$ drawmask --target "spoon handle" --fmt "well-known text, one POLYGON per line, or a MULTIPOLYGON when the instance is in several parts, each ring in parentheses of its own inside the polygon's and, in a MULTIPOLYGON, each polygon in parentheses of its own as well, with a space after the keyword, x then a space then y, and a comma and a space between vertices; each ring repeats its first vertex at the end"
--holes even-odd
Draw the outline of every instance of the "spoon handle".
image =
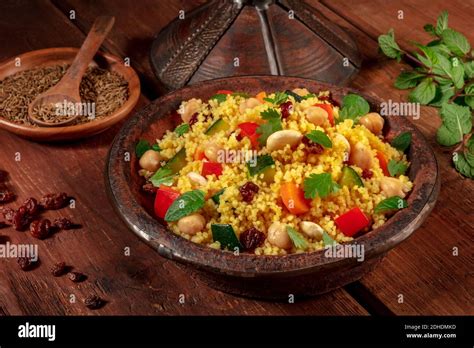
POLYGON ((115 18, 112 16, 98 16, 94 22, 92 27, 89 32, 78 53, 66 73, 63 77, 60 82, 63 88, 67 88, 67 86, 73 90, 77 90, 80 84, 81 80, 94 56, 100 47, 115 22, 115 18))

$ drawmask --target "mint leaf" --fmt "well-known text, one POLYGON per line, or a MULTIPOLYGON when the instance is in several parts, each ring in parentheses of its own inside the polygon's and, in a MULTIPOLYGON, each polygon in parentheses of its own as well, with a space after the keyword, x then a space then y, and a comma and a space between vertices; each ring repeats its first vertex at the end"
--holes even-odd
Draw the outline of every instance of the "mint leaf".
POLYGON ((383 200, 375 207, 374 212, 378 214, 379 213, 383 213, 395 210, 406 208, 408 205, 406 201, 400 197, 396 196, 394 196, 383 200))
POLYGON ((469 133, 472 128, 472 118, 471 113, 468 107, 455 104, 444 103, 441 108, 440 115, 443 123, 437 132, 437 139, 439 144, 446 146, 451 146, 462 141, 464 135, 469 133))
POLYGON ((152 186, 158 187, 163 184, 163 185, 170 186, 173 184, 173 180, 174 176, 171 169, 164 167, 162 167, 156 171, 154 175, 150 178, 150 182, 154 185, 152 186))
POLYGON ((410 145, 412 137, 412 134, 409 132, 403 132, 396 137, 392 140, 391 145, 397 149, 404 152, 407 150, 410 145))
POLYGON ((264 100, 273 104, 278 105, 279 105, 284 102, 288 99, 288 94, 284 92, 276 92, 274 98, 264 98, 264 100))
POLYGON ((464 35, 452 29, 445 29, 441 35, 444 43, 452 52, 461 57, 468 53, 471 47, 468 41, 464 35))
POLYGON ((463 175, 469 178, 474 179, 474 166, 471 164, 474 160, 474 156, 473 154, 471 159, 472 159, 471 163, 467 161, 465 154, 461 153, 456 153, 456 156, 453 156, 453 160, 456 170, 463 175))
POLYGON ((350 119, 355 120, 359 117, 369 113, 370 109, 369 103, 362 97, 355 94, 349 94, 344 97, 342 103, 342 107, 339 113, 340 120, 350 119))
POLYGON ((415 54, 420 61, 425 65, 430 68, 431 68, 436 64, 438 63, 438 55, 433 48, 427 46, 419 45, 421 44, 416 44, 417 47, 423 52, 424 56, 419 54, 420 53, 415 53, 415 54))
POLYGON ((323 233, 322 239, 325 247, 330 246, 332 246, 338 244, 325 230, 323 233))
POLYGON ((145 152, 151 149, 151 147, 148 141, 143 139, 140 139, 135 148, 136 157, 141 158, 145 152))
POLYGON ((388 166, 388 170, 391 176, 394 177, 405 174, 406 170, 408 169, 408 165, 406 164, 402 161, 398 161, 391 159, 388 163, 387 168, 388 166))
POLYGON ((257 157, 256 163, 253 163, 247 162, 247 166, 249 173, 250 177, 260 173, 265 169, 275 164, 273 159, 270 155, 266 154, 268 155, 261 155, 257 157))
POLYGON ((225 102, 227 98, 227 94, 217 94, 215 95, 210 98, 211 100, 215 100, 219 103, 225 102))
MULTIPOLYGON (((474 110, 474 83, 472 83, 465 87, 465 91, 464 89, 466 95, 464 98, 465 103, 469 106, 474 110)), ((472 140, 472 137, 471 138, 472 140)))
POLYGON ((442 11, 437 20, 436 28, 435 31, 436 35, 440 36, 448 27, 448 12, 446 11, 442 11))
POLYGON ((304 194, 305 198, 309 198, 313 199, 317 196, 324 198, 328 196, 329 194, 337 192, 339 190, 339 186, 333 181, 330 173, 324 173, 320 174, 312 174, 304 180, 304 194))
POLYGON ((447 84, 441 85, 436 86, 436 92, 435 97, 429 104, 429 105, 437 107, 441 107, 444 103, 448 102, 451 97, 454 96, 455 92, 454 87, 451 82, 447 84))
POLYGON ((435 31, 435 27, 431 24, 425 24, 423 28, 425 31, 426 32, 434 36, 438 36, 437 35, 435 31))
POLYGON ((453 83, 459 89, 463 87, 464 83, 464 68, 463 63, 459 62, 458 58, 454 58, 451 60, 442 55, 438 54, 438 61, 433 67, 433 72, 442 75, 446 75, 449 79, 438 77, 435 79, 442 84, 453 83))
POLYGON ((424 76, 423 74, 413 71, 405 71, 407 72, 402 72, 397 78, 394 84, 394 86, 398 89, 407 89, 415 87, 420 81, 424 76))
POLYGON ((379 47, 386 56, 390 58, 394 58, 398 61, 400 61, 401 57, 401 50, 397 43, 395 42, 395 38, 393 29, 390 29, 388 33, 384 35, 380 35, 378 38, 379 47))
POLYGON ((443 44, 441 40, 437 39, 439 40, 434 40, 428 43, 427 46, 428 47, 429 47, 435 52, 444 56, 449 57, 452 53, 447 46, 443 44))
POLYGON ((474 78, 474 61, 464 62, 464 69, 466 74, 468 78, 474 78))
POLYGON ((296 248, 299 249, 305 250, 308 248, 308 244, 306 240, 303 236, 302 234, 301 234, 292 227, 291 226, 287 226, 287 231, 288 235, 296 248))
POLYGON ((186 133, 189 132, 190 128, 189 124, 187 123, 183 123, 175 128, 174 132, 179 136, 181 136, 186 133))
POLYGON ((409 100, 412 102, 418 102, 424 105, 428 104, 435 97, 436 91, 436 86, 432 79, 433 78, 426 78, 409 94, 409 100))
POLYGON ((176 221, 185 216, 187 216, 203 207, 205 202, 205 193, 200 190, 194 190, 185 193, 175 200, 169 208, 165 216, 165 221, 176 221))
POLYGON ((158 144, 153 144, 151 147, 152 150, 159 152, 161 151, 161 149, 158 144))
POLYGON ((314 130, 309 133, 305 135, 308 139, 315 143, 319 144, 327 148, 332 148, 332 142, 328 136, 323 132, 318 130, 314 130))

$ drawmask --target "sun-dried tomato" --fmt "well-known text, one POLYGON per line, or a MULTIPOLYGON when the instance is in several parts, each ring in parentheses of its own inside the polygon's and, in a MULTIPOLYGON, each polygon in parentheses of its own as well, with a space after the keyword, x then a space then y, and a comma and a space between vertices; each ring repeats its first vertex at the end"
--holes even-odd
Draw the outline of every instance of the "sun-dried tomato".
POLYGON ((289 117, 291 112, 293 108, 293 105, 291 101, 287 101, 287 102, 281 104, 280 107, 281 112, 282 116, 282 119, 285 119, 289 117))

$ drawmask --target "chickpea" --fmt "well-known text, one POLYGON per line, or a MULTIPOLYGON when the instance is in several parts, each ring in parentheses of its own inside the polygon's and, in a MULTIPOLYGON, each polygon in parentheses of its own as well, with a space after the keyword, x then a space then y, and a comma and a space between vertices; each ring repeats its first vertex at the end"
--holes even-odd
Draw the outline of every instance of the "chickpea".
POLYGON ((370 149, 365 145, 361 143, 357 143, 353 148, 351 152, 350 160, 353 164, 357 166, 363 170, 367 170, 371 168, 372 166, 372 155, 370 149))
POLYGON ((291 249, 292 245, 291 241, 286 229, 286 225, 279 222, 273 222, 268 229, 268 241, 273 245, 283 249, 291 249))
POLYGON ((296 88, 291 91, 298 95, 302 97, 303 97, 309 94, 309 91, 305 88, 296 88))
POLYGON ((240 113, 244 113, 246 109, 251 109, 261 104, 259 100, 255 98, 248 98, 240 103, 239 107, 239 111, 240 113))
POLYGON ((373 113, 369 113, 364 116, 360 118, 359 123, 364 126, 375 135, 381 135, 384 124, 384 119, 378 113, 372 112, 373 113))
POLYGON ((337 143, 342 143, 344 146, 344 158, 343 156, 344 161, 348 160, 350 156, 351 150, 351 146, 349 142, 346 137, 339 133, 336 133, 334 137, 334 142, 337 143))
POLYGON ((187 175, 187 176, 194 185, 199 186, 203 186, 207 184, 207 179, 203 177, 203 176, 196 172, 189 172, 187 175))
POLYGON ((322 126, 328 119, 328 115, 327 111, 320 107, 315 106, 311 106, 305 110, 306 117, 308 120, 310 122, 317 126, 322 126))
POLYGON ((163 159, 161 155, 158 151, 151 150, 147 150, 142 156, 139 161, 139 163, 140 167, 148 171, 153 172, 154 172, 160 168, 161 162, 163 159))
POLYGON ((190 235, 194 235, 203 230, 205 226, 206 222, 204 217, 200 214, 196 213, 182 218, 178 220, 177 226, 181 232, 190 235))
POLYGON ((398 179, 390 177, 383 177, 381 180, 380 186, 382 191, 388 198, 394 196, 398 196, 402 198, 406 197, 405 188, 402 182, 398 179))
POLYGON ((267 140, 266 145, 268 151, 273 151, 282 149, 288 144, 293 148, 297 146, 300 143, 303 136, 299 131, 291 130, 280 130, 270 135, 267 140))
POLYGON ((207 159, 212 162, 218 162, 220 151, 222 151, 221 147, 219 147, 216 143, 212 142, 208 142, 205 144, 205 148, 204 153, 207 159))
POLYGON ((188 123, 191 119, 194 113, 198 112, 200 108, 202 103, 201 100, 199 100, 194 98, 182 103, 182 104, 178 111, 181 115, 183 122, 188 123))
POLYGON ((300 224, 301 231, 309 237, 319 241, 321 240, 324 232, 323 228, 319 225, 313 222, 309 221, 302 221, 300 224))

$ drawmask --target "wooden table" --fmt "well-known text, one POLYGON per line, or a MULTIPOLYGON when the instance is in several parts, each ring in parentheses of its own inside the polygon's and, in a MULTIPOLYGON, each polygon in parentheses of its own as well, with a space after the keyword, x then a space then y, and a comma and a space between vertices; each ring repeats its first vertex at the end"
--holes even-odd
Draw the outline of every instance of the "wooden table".
MULTIPOLYGON (((474 182, 463 178, 451 168, 450 151, 437 145, 434 136, 439 120, 436 109, 425 107, 416 125, 429 140, 435 151, 441 169, 442 187, 437 206, 423 225, 411 238, 389 253, 379 267, 360 281, 322 296, 303 300, 297 299, 295 304, 266 302, 239 298, 213 290, 192 278, 174 263, 160 257, 131 233, 113 210, 105 194, 103 174, 108 148, 120 125, 102 134, 83 141, 65 144, 37 144, 0 131, 0 168, 10 173, 9 184, 20 198, 12 206, 31 196, 39 197, 50 192, 66 191, 77 199, 76 209, 48 213, 48 217, 71 216, 83 225, 83 229, 61 233, 39 243, 42 266, 31 272, 21 272, 13 259, 0 259, 0 315, 68 314, 153 314, 162 315, 195 314, 317 315, 418 314, 433 315, 474 314, 472 293, 473 260, 472 256, 474 223, 472 210, 474 193, 474 182), (49 274, 50 265, 62 259, 88 275, 88 281, 76 285, 65 277, 55 278, 49 274), (93 291, 109 302, 102 310, 92 312, 85 308, 80 300, 93 291), (179 295, 184 293, 186 302, 180 305, 179 295), (76 295, 78 302, 70 303, 71 295, 76 295), (126 247, 130 247, 130 256, 123 255, 126 247), (458 256, 453 256, 453 248, 458 248, 458 256)), ((189 10, 204 1, 200 0, 133 1, 119 0, 2 0, 0 6, 0 59, 7 58, 30 50, 58 46, 79 46, 95 17, 101 14, 116 15, 116 24, 104 45, 105 50, 123 57, 130 57, 132 66, 139 72, 144 87, 139 108, 156 98, 159 90, 147 59, 152 36, 183 10, 189 10), (75 11, 75 19, 69 19, 71 9, 75 11)), ((422 31, 423 24, 433 22, 442 9, 450 10, 450 26, 463 32, 474 43, 472 25, 474 2, 462 0, 400 0, 387 2, 383 0, 325 0, 321 2, 311 1, 314 7, 350 32, 358 43, 364 57, 363 69, 351 84, 355 87, 394 100, 405 100, 407 93, 393 88, 393 81, 403 67, 383 57, 377 50, 376 37, 393 26, 402 45, 407 46, 410 40, 426 41, 429 37, 422 31), (397 19, 399 9, 403 11, 404 20, 397 19)), ((13 243, 32 243, 30 235, 9 228, 0 230, 13 243)))

